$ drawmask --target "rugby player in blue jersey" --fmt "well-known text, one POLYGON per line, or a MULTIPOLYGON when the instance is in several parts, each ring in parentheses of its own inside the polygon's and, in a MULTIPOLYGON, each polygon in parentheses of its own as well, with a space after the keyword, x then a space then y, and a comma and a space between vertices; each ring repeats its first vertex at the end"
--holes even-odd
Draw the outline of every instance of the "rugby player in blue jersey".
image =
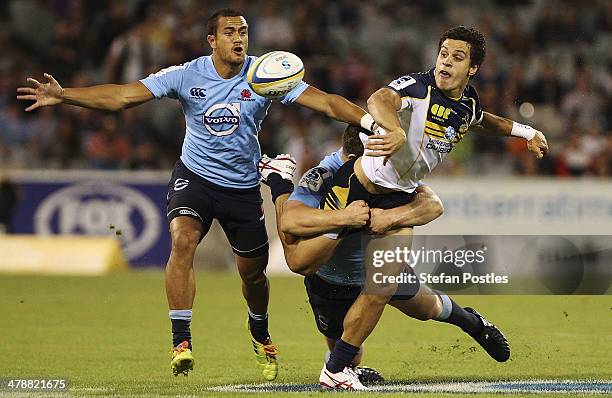
MULTIPOLYGON (((270 338, 267 313, 269 288, 265 270, 268 259, 268 242, 260 196, 257 164, 261 156, 257 135, 272 101, 250 91, 245 73, 257 58, 248 55, 248 25, 241 13, 228 8, 212 14, 207 23, 207 40, 212 49, 212 56, 203 56, 180 65, 169 67, 136 82, 125 84, 108 84, 82 88, 63 88, 50 74, 45 74, 46 84, 28 77, 32 87, 18 87, 18 99, 36 101, 25 110, 62 103, 109 111, 117 111, 163 97, 178 99, 185 115, 186 131, 180 158, 173 171, 168 190, 168 216, 172 247, 166 270, 166 289, 173 336, 172 370, 175 375, 188 373, 195 363, 191 350, 190 324, 195 291, 193 260, 196 247, 209 230, 212 220, 216 218, 223 228, 235 254, 237 267, 242 280, 242 291, 248 306, 248 324, 257 361, 266 380, 274 380, 278 374, 277 351, 270 338)), ((334 119, 357 125, 373 124, 364 110, 340 96, 325 93, 303 82, 279 100, 284 104, 296 103, 324 114, 334 119)), ((289 169, 295 165, 285 164, 289 169)))

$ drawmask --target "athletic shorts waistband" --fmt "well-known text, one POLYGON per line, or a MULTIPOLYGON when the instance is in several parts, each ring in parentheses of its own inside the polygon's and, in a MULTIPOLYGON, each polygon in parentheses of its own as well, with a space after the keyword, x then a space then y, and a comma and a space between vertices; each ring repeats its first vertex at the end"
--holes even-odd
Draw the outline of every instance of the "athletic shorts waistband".
POLYGON ((200 181, 204 185, 212 189, 219 191, 245 193, 260 192, 260 184, 254 187, 248 188, 239 188, 227 187, 213 183, 192 170, 179 158, 176 163, 174 167, 182 167, 185 169, 200 181))

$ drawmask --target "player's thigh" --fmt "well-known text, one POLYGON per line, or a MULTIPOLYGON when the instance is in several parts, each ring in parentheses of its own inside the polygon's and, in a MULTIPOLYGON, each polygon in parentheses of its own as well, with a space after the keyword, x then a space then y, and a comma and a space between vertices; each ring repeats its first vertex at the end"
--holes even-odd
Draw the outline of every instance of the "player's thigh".
POLYGON ((412 245, 412 229, 402 229, 399 233, 395 233, 384 235, 367 235, 362 238, 362 242, 364 253, 364 293, 375 296, 383 296, 389 299, 394 295, 406 289, 405 279, 407 276, 407 271, 412 274, 412 269, 406 266, 405 250, 410 250, 412 245))
POLYGON ((242 259, 248 259, 243 262, 254 266, 261 264, 265 258, 264 268, 267 262, 268 248, 268 239, 262 205, 263 201, 258 188, 253 190, 231 191, 223 191, 217 193, 215 208, 215 215, 226 235, 234 253, 242 259))
POLYGON ((167 202, 167 217, 174 251, 181 250, 194 250, 194 239, 196 247, 211 227, 213 216, 213 198, 207 194, 207 187, 202 183, 201 178, 190 171, 179 160, 174 169, 168 185, 167 202))
POLYGON ((316 325, 319 332, 327 338, 335 341, 341 338, 343 331, 343 325, 344 319, 349 310, 360 293, 361 288, 356 286, 342 286, 329 283, 321 279, 317 274, 305 277, 304 282, 309 300, 313 313, 316 325))

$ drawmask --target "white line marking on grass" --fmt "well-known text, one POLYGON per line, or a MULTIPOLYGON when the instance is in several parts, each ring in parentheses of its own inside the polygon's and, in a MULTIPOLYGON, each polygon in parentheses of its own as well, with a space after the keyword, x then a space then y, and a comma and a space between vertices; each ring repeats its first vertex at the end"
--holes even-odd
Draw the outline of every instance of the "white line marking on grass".
MULTIPOLYGON (((572 395, 579 394, 612 394, 612 380, 516 380, 518 381, 454 382, 428 383, 424 382, 416 382, 394 383, 371 386, 370 391, 380 393, 441 393, 462 394, 471 393, 476 394, 480 393, 519 394, 555 393, 572 395)), ((211 391, 224 392, 258 393, 275 392, 309 392, 322 390, 317 384, 280 384, 267 383, 263 384, 226 385, 207 388, 211 391)))

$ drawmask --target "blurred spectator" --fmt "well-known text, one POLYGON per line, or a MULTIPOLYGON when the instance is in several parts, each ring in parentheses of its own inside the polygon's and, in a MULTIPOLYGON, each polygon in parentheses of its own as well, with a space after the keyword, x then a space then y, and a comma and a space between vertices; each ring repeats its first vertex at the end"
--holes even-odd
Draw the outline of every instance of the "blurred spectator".
POLYGON ((128 140, 120 134, 116 116, 106 116, 103 120, 101 128, 92 135, 86 144, 90 162, 94 168, 109 169, 116 169, 122 166, 126 166, 131 150, 128 140))
POLYGON ((19 190, 16 184, 12 182, 9 178, 0 171, 0 233, 11 233, 11 224, 14 211, 19 201, 19 190))
POLYGON ((570 120, 584 126, 593 123, 593 121, 603 124, 604 115, 602 114, 603 108, 601 99, 593 90, 589 73, 584 72, 582 73, 577 73, 575 77, 575 87, 563 98, 561 106, 563 114, 570 120))
POLYGON ((579 134, 573 133, 562 151, 558 160, 557 173, 558 175, 567 176, 580 176, 586 174, 588 170, 592 160, 581 141, 579 134))
POLYGON ((258 46, 264 48, 268 51, 275 49, 291 49, 294 39, 292 27, 290 21, 283 13, 284 7, 277 1, 272 1, 268 0, 260 11, 261 15, 257 15, 257 22, 255 28, 254 37, 258 46))
POLYGON ((526 86, 523 93, 525 100, 538 104, 548 103, 558 107, 563 96, 564 90, 556 69, 551 60, 547 60, 542 66, 539 75, 531 84, 526 86))
POLYGON ((146 74, 147 67, 151 62, 151 48, 147 38, 149 31, 149 26, 145 24, 139 24, 132 29, 114 39, 110 47, 105 63, 105 80, 109 82, 126 83, 135 81, 143 78, 146 74))

